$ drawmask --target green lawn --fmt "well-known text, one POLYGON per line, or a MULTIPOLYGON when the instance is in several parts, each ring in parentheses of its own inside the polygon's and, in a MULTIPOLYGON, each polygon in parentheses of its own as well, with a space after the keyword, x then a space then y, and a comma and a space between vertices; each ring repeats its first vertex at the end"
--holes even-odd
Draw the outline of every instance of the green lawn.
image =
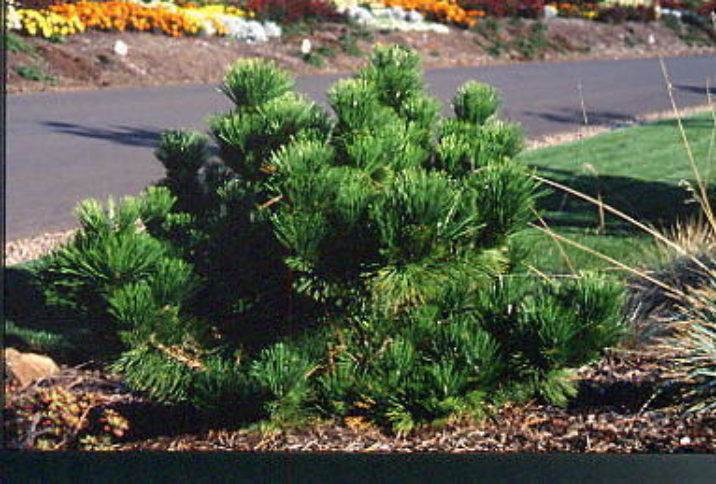
MULTIPOLYGON (((670 226, 674 222, 697 212, 696 204, 689 203, 691 195, 681 181, 694 178, 676 120, 666 120, 652 124, 617 130, 577 142, 552 147, 526 151, 519 157, 526 163, 535 167, 540 175, 596 197, 643 222, 661 228, 670 226)), ((567 194, 554 190, 540 202, 545 220, 559 233, 631 265, 644 262, 653 246, 652 237, 644 236, 637 228, 607 213, 602 224, 597 206, 567 194)), ((683 123, 696 161, 702 173, 709 181, 713 180, 714 151, 711 147, 715 133, 712 113, 706 113, 683 119, 683 123)), ((533 231, 523 235, 534 250, 529 262, 543 271, 562 272, 568 268, 562 261, 557 248, 552 240, 543 234, 533 231)), ((577 249, 569 247, 567 251, 579 268, 603 268, 611 265, 577 249)))

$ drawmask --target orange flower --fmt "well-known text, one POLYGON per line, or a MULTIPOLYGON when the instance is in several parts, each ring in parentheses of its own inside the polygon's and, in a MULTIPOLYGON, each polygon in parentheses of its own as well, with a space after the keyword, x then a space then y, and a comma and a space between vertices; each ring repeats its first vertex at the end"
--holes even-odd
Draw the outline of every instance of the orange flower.
POLYGON ((99 2, 81 1, 75 4, 58 5, 49 7, 52 12, 67 18, 76 16, 89 28, 94 28, 102 30, 127 30, 144 31, 157 29, 166 34, 177 37, 187 35, 196 35, 200 30, 201 26, 198 21, 182 13, 174 12, 161 8, 144 6, 129 2, 113 0, 106 2, 99 2))
POLYGON ((475 24, 474 16, 484 15, 484 12, 473 14, 463 9, 457 2, 457 0, 382 0, 385 5, 391 7, 401 7, 407 10, 416 10, 422 13, 432 20, 463 25, 471 26, 475 24))

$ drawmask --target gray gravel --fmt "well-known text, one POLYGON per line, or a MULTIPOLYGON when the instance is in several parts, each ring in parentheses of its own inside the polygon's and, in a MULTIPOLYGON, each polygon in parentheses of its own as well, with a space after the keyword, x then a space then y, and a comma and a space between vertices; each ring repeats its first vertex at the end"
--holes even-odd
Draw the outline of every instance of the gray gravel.
POLYGON ((49 253, 71 237, 75 230, 67 230, 67 231, 47 233, 36 237, 12 241, 5 244, 5 255, 4 260, 6 266, 10 266, 39 258, 49 253))

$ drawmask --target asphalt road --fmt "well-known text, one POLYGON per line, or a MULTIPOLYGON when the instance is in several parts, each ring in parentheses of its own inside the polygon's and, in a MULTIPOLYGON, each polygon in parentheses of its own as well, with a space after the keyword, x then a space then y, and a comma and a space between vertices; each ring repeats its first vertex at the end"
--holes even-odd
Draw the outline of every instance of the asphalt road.
MULTIPOLYGON (((74 226, 73 207, 83 198, 94 197, 104 200, 110 195, 138 194, 145 186, 162 177, 162 169, 151 153, 159 133, 170 128, 190 127, 205 129, 204 119, 211 113, 229 108, 228 102, 211 84, 18 95, 9 95, 6 100, 6 240, 14 240, 74 226)), ((581 104, 583 100, 590 125, 611 123, 643 114, 670 109, 659 61, 655 59, 592 61, 541 64, 537 63, 482 67, 438 69, 428 71, 425 76, 431 92, 446 104, 458 86, 468 80, 475 79, 492 84, 502 91, 505 103, 502 116, 523 123, 529 137, 576 130, 583 121, 581 104)), ((707 104, 706 86, 716 86, 716 56, 666 58, 666 66, 674 86, 678 104, 683 107, 707 104)), ((323 92, 338 76, 299 77, 298 89, 323 103, 323 92)))

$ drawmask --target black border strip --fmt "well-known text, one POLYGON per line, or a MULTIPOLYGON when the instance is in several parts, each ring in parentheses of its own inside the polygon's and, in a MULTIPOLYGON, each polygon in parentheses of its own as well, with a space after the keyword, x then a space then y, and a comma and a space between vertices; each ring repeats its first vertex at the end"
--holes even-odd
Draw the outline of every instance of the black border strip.
POLYGON ((716 458, 712 456, 691 455, 521 454, 337 454, 249 453, 72 453, 6 452, 0 455, 0 475, 3 483, 62 482, 152 482, 190 483, 215 482, 365 483, 384 482, 451 482, 577 483, 593 483, 639 481, 645 483, 667 482, 682 483, 712 482, 716 471, 716 458))

